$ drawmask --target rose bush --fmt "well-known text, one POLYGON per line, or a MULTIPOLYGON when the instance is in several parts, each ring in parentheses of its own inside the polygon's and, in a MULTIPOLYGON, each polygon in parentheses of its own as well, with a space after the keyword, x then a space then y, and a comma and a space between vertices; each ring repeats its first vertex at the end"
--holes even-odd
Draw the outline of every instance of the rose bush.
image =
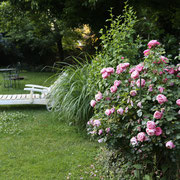
POLYGON ((117 65, 116 70, 112 67, 104 67, 101 71, 102 77, 104 84, 101 88, 97 90, 100 96, 95 102, 90 104, 94 109, 95 114, 88 123, 87 128, 89 134, 100 143, 102 142, 106 143, 108 149, 116 151, 116 157, 113 161, 113 163, 117 163, 117 157, 123 157, 123 162, 121 162, 121 168, 125 169, 117 176, 120 177, 129 174, 129 178, 133 174, 135 179, 141 175, 148 176, 155 179, 162 178, 173 179, 177 178, 179 165, 180 139, 179 130, 180 132, 180 113, 180 63, 175 66, 170 64, 169 60, 164 55, 164 50, 161 45, 157 40, 153 40, 148 43, 148 49, 144 51, 144 61, 136 66, 130 66, 128 59, 124 59, 124 62, 117 65), (94 122, 99 121, 98 125, 94 122), (108 75, 102 75, 106 73, 108 75))

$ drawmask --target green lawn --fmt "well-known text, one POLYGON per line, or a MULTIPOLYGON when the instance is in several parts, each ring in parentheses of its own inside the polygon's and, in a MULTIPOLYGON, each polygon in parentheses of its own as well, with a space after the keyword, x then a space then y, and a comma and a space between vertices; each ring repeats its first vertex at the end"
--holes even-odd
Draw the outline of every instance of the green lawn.
MULTIPOLYGON (((0 110, 0 180, 41 180, 47 180, 56 179, 60 180, 67 179, 101 179, 98 176, 98 171, 94 166, 95 161, 94 158, 98 149, 98 144, 96 143, 90 142, 83 132, 77 132, 76 127, 71 127, 58 121, 52 112, 48 112, 44 106, 10 106, 2 107, 1 105, 0 110)), ((52 75, 51 73, 26 73, 27 79, 21 85, 29 83, 44 85, 50 85, 50 82, 44 82, 48 77, 52 75)), ((21 89, 6 89, 1 86, 0 93, 21 93, 23 88, 21 89)))

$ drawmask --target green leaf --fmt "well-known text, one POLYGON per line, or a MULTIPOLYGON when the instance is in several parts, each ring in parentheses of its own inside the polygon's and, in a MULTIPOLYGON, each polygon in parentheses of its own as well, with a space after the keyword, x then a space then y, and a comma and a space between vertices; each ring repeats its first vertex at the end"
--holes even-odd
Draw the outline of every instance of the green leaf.
POLYGON ((134 164, 133 167, 137 169, 143 169, 143 166, 140 164, 134 164))

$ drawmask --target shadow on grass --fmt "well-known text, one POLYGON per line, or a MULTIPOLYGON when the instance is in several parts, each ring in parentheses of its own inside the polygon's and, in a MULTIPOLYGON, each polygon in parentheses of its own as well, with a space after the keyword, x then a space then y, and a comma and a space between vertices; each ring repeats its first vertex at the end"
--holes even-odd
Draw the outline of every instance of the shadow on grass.
POLYGON ((48 112, 46 108, 46 106, 40 105, 12 105, 14 106, 10 105, 3 105, 5 106, 0 106, 0 111, 25 111, 29 110, 30 111, 40 111, 44 110, 48 112))

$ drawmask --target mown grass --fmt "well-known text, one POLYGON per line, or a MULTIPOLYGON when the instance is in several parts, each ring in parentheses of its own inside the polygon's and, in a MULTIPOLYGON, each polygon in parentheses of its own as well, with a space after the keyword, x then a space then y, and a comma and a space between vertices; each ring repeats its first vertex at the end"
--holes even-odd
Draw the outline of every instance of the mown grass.
MULTIPOLYGON (((6 106, 4 107, 0 106, 0 114, 4 113, 0 120, 0 179, 3 180, 46 180, 57 179, 61 180, 66 179, 101 179, 98 175, 98 171, 94 166, 94 158, 97 152, 98 144, 89 141, 84 132, 78 132, 76 127, 68 126, 64 123, 60 122, 52 113, 47 111, 44 106, 6 106), (13 116, 17 119, 16 123, 12 124, 13 116), (12 128, 14 131, 8 131, 8 128, 12 128), (12 114, 17 114, 21 114, 16 117, 12 114), (6 116, 12 117, 9 119, 4 117, 6 116)), ((30 83, 44 85, 51 85, 44 81, 52 74, 40 73, 39 72, 38 77, 36 73, 27 73, 28 80, 25 82, 20 82, 25 84, 30 83)), ((21 89, 7 89, 3 88, 1 83, 0 93, 8 94, 25 92, 21 89)))

